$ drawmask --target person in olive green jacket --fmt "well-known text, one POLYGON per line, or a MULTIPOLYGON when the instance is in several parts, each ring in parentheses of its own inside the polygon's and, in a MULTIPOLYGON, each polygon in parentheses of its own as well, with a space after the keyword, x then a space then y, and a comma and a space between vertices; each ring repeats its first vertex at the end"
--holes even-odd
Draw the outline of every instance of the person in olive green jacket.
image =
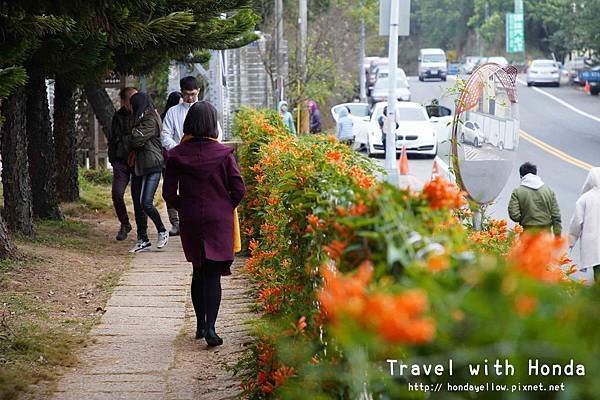
POLYGON ((542 180, 537 174, 537 167, 528 162, 520 166, 521 185, 512 192, 508 208, 509 215, 512 221, 519 223, 526 230, 543 230, 552 232, 558 237, 562 231, 560 210, 554 193, 542 180))

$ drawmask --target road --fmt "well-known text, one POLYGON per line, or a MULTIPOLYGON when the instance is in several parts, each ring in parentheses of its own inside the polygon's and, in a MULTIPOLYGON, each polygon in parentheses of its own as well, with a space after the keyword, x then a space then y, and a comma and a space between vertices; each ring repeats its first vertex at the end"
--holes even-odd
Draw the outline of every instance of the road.
MULTIPOLYGON (((508 219, 507 206, 513 188, 519 185, 518 165, 530 161, 538 166, 538 174, 555 192, 561 209, 564 229, 566 230, 574 210, 575 202, 578 198, 589 168, 593 166, 600 166, 600 97, 587 95, 580 89, 569 86, 527 88, 521 76, 518 88, 518 99, 522 134, 514 166, 508 182, 494 204, 489 207, 488 214, 497 218, 508 219)), ((435 81, 419 82, 416 77, 409 77, 413 101, 427 104, 434 98, 439 98, 441 104, 453 109, 453 99, 448 90, 454 86, 456 80, 450 79, 446 82, 435 81)), ((426 179, 431 168, 432 160, 412 159, 408 162, 420 179, 426 179)), ((578 260, 578 252, 574 250, 573 257, 578 260)))

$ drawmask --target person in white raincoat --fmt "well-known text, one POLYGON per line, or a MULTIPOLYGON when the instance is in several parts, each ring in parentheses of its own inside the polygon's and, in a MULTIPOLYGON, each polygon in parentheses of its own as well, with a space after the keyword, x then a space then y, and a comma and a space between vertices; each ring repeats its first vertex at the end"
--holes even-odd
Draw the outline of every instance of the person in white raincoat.
POLYGON ((596 284, 600 283, 600 167, 591 168, 582 190, 582 194, 576 203, 576 209, 571 221, 569 231, 570 247, 572 248, 579 239, 580 243, 580 254, 581 258, 580 267, 582 269, 593 268, 596 284))

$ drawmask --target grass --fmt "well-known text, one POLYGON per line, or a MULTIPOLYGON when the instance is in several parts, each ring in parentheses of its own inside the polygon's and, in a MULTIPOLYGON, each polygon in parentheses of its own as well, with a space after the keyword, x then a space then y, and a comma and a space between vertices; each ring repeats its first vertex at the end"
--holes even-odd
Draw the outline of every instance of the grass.
POLYGON ((51 245, 55 247, 84 250, 88 250, 88 241, 85 237, 89 234, 91 227, 87 224, 80 221, 66 219, 61 221, 41 221, 36 224, 36 233, 35 242, 51 245))

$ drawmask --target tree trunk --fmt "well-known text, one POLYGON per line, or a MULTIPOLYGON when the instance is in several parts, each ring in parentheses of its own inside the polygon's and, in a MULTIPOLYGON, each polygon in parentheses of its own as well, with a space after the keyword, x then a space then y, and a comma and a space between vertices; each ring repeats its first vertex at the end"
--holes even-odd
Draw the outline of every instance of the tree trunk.
POLYGON ((108 94, 99 82, 88 82, 84 87, 85 93, 89 102, 98 121, 101 126, 106 137, 107 137, 111 126, 113 116, 115 112, 115 108, 108 94))
POLYGON ((59 220, 63 218, 62 214, 59 208, 56 192, 56 164, 54 142, 50 123, 47 93, 43 71, 35 65, 31 65, 28 69, 29 81, 27 87, 27 125, 29 168, 33 197, 33 208, 34 216, 43 219, 54 219, 59 220))
POLYGON ((54 136, 56 148, 57 176, 57 191, 60 200, 70 202, 77 201, 79 197, 77 150, 77 139, 75 121, 75 101, 74 97, 75 87, 70 84, 65 77, 57 77, 55 82, 54 103, 54 136))
POLYGON ((0 260, 14 257, 16 251, 14 246, 9 236, 8 231, 5 224, 3 219, 0 216, 0 260))
MULTIPOLYGON (((32 204, 32 192, 28 166, 27 150, 28 146, 25 130, 26 126, 26 96, 23 88, 19 88, 3 103, 2 113, 5 120, 2 129, 2 178, 4 198, 4 215, 8 229, 14 232, 20 232, 27 236, 34 236, 34 230, 32 204)), ((4 225, 0 229, 0 243, 4 242, 2 238, 4 225)), ((1 243, 0 248, 5 246, 1 243)))

